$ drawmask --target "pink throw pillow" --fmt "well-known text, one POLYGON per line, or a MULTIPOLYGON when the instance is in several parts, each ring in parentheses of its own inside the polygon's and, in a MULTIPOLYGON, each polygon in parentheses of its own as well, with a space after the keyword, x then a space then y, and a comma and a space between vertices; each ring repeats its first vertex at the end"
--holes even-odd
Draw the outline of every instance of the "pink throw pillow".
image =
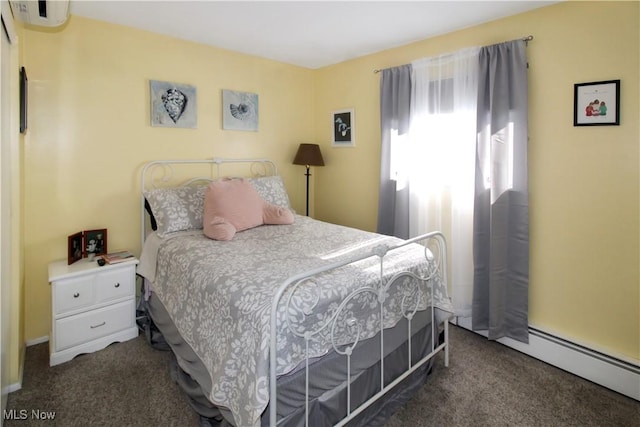
POLYGON ((292 224, 294 221, 293 213, 289 209, 278 206, 273 205, 265 202, 263 213, 263 223, 271 225, 283 225, 292 224))
POLYGON ((213 182, 209 185, 205 193, 203 226, 205 235, 211 239, 220 240, 231 240, 237 231, 241 231, 265 224, 293 224, 293 214, 288 209, 269 204, 262 199, 252 185, 244 179, 226 179, 213 182))

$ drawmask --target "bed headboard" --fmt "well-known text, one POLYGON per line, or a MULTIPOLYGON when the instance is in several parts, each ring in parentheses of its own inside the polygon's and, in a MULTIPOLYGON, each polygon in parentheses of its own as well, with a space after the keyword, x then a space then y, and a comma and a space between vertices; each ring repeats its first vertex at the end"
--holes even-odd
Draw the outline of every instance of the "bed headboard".
POLYGON ((227 177, 261 177, 278 175, 277 167, 274 162, 268 159, 260 158, 237 159, 217 158, 210 159, 180 160, 157 160, 146 163, 142 168, 141 175, 141 241, 143 246, 149 228, 147 220, 148 216, 145 207, 145 199, 144 192, 156 189, 165 188, 186 187, 227 177))

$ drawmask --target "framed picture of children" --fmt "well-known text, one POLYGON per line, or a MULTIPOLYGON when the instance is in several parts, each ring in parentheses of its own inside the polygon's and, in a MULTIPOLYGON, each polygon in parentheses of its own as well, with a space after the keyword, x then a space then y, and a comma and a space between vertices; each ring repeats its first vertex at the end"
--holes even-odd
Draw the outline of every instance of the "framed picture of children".
POLYGON ((107 229, 98 229, 92 230, 84 231, 84 242, 85 256, 91 260, 98 255, 102 255, 107 253, 107 229))
POLYGON ((603 81, 574 84, 574 126, 585 126, 616 125, 620 125, 620 80, 603 81))

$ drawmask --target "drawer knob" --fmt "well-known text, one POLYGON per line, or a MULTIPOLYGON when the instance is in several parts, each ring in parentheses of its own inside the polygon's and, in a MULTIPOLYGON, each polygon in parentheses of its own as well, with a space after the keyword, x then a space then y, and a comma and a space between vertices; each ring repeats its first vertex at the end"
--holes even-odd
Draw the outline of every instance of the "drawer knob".
POLYGON ((78 298, 79 296, 79 292, 78 294, 77 292, 73 294, 74 299, 75 298, 78 298))
POLYGON ((115 288, 119 288, 120 287, 120 283, 116 283, 115 286, 115 288))
POLYGON ((91 325, 90 328, 93 329, 103 326, 106 324, 106 321, 103 322, 97 325, 91 325))

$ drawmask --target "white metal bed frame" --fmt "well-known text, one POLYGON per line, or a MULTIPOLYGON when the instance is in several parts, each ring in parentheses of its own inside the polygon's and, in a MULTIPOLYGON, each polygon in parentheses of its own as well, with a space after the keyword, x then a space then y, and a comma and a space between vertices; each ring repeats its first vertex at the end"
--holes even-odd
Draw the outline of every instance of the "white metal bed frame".
MULTIPOLYGON (((335 426, 342 426, 356 417, 441 351, 444 351, 444 367, 449 365, 449 343, 448 321, 443 322, 444 341, 436 346, 439 331, 434 312, 432 279, 439 274, 446 287, 447 281, 446 241, 441 232, 432 232, 413 238, 393 247, 379 246, 368 252, 357 255, 343 261, 330 264, 289 277, 275 292, 272 300, 270 326, 272 331, 285 326, 294 334, 306 340, 307 357, 304 363, 305 375, 305 425, 309 427, 309 342, 325 330, 329 330, 334 351, 347 359, 347 415, 335 426), (343 299, 336 310, 322 326, 313 331, 299 331, 292 325, 291 314, 295 310, 291 304, 292 298, 299 286, 312 284, 316 276, 369 258, 378 259, 380 275, 377 285, 362 287, 354 291, 343 299), (379 312, 380 368, 380 390, 359 406, 351 409, 351 356, 360 340, 360 327, 357 319, 351 317, 345 320, 347 328, 356 328, 356 338, 351 344, 340 346, 336 344, 335 329, 349 302, 363 293, 372 293, 377 300, 379 312), (412 295, 404 295, 402 302, 402 314, 407 320, 408 369, 388 384, 384 384, 384 341, 385 329, 383 325, 386 295, 391 287, 407 278, 412 279, 412 295), (384 262, 386 255, 405 246, 416 243, 423 244, 425 260, 431 267, 427 271, 427 275, 422 277, 408 271, 398 273, 384 282, 384 262), (423 302, 431 309, 431 351, 418 360, 412 360, 411 342, 412 332, 412 320, 418 309, 420 298, 426 299, 426 295, 420 289, 424 284, 427 288, 432 299, 423 302), (278 325, 278 308, 279 304, 286 304, 286 318, 278 325), (406 301, 412 301, 413 306, 405 305, 406 301)), ((209 181, 221 178, 220 167, 227 163, 248 163, 254 175, 264 176, 269 169, 272 175, 277 175, 277 166, 269 159, 230 159, 215 158, 202 160, 163 160, 149 162, 142 168, 141 191, 159 187, 176 186, 173 180, 173 166, 193 164, 211 165, 210 176, 200 176, 181 181, 178 185, 189 185, 199 181, 209 181), (254 165, 260 165, 262 171, 256 174, 253 170, 254 165), (154 178, 159 167, 161 171, 161 179, 154 178)), ((270 344, 270 385, 269 425, 277 426, 277 334, 272 333, 270 344)), ((142 194, 141 209, 142 244, 146 236, 145 198, 142 194)), ((313 312, 304 312, 303 316, 310 316, 313 312)))
MULTIPOLYGON (((341 262, 331 264, 290 277, 279 287, 272 300, 271 313, 271 330, 278 330, 277 317, 278 307, 282 302, 286 290, 292 288, 285 302, 287 306, 285 322, 290 331, 294 334, 304 338, 308 355, 309 341, 329 327, 334 351, 346 357, 347 366, 347 416, 335 426, 342 426, 353 419, 441 351, 444 350, 444 364, 447 368, 449 362, 448 331, 448 321, 444 321, 444 342, 436 347, 435 342, 439 334, 434 312, 432 278, 441 272, 442 278, 446 284, 446 242, 443 235, 437 231, 416 237, 392 248, 380 246, 363 255, 356 256, 341 262), (314 276, 373 257, 379 260, 380 273, 378 285, 359 288, 345 297, 327 322, 314 331, 296 331, 288 318, 294 310, 291 305, 291 301, 297 287, 306 282, 312 281, 314 276), (357 327, 356 340, 342 349, 336 345, 335 328, 340 315, 351 300, 361 293, 372 293, 377 299, 380 312, 379 320, 380 352, 380 391, 352 411, 351 404, 351 377, 350 372, 351 356, 359 341, 360 331, 357 319, 351 318, 346 319, 347 327, 357 327), (407 319, 408 369, 389 384, 384 384, 385 373, 384 356, 384 304, 389 288, 406 277, 414 278, 412 294, 403 296, 402 308, 403 316, 407 319), (435 260, 438 267, 431 270, 427 276, 421 277, 411 272, 399 272, 385 282, 383 278, 385 256, 393 251, 414 243, 425 243, 425 258, 427 262, 435 258, 429 248, 429 242, 435 242, 436 251, 435 260), (411 340, 413 333, 411 321, 418 309, 419 299, 410 297, 421 294, 419 283, 427 283, 431 299, 427 304, 431 309, 431 325, 432 331, 431 352, 417 361, 412 361, 411 340), (405 306, 405 301, 414 300, 413 306, 405 306)), ((271 334, 270 351, 270 390, 271 402, 269 420, 271 426, 277 426, 277 399, 272 398, 277 395, 276 369, 277 349, 277 334, 271 334)), ((305 425, 309 427, 309 356, 305 361, 306 376, 305 381, 305 425)), ((308 316, 313 313, 303 313, 308 316)))

